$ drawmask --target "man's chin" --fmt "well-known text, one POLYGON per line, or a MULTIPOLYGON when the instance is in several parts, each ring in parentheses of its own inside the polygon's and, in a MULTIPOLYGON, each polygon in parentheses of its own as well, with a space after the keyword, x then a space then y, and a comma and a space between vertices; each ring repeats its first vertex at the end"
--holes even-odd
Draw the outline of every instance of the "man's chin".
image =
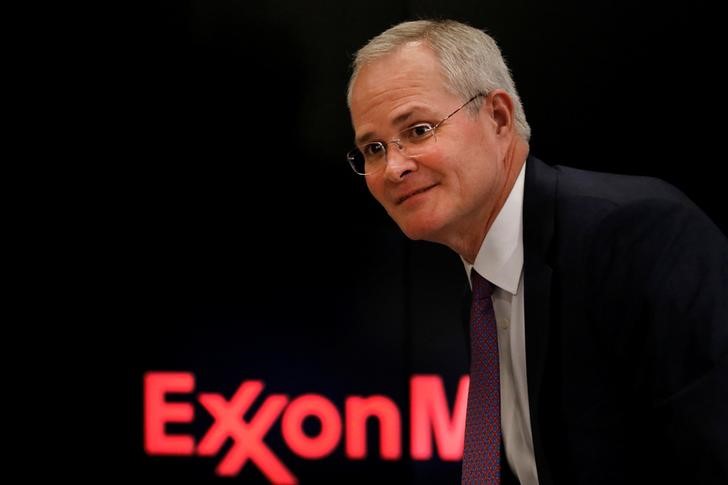
POLYGON ((423 221, 397 221, 398 225, 404 234, 411 240, 417 240, 436 241, 436 227, 434 224, 423 221))

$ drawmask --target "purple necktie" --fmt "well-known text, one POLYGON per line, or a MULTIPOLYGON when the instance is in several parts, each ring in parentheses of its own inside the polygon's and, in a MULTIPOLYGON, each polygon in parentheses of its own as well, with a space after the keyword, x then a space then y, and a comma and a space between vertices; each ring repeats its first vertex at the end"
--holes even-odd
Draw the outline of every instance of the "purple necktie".
POLYGON ((496 320, 491 297, 494 286, 482 277, 473 268, 471 275, 473 296, 470 319, 470 343, 471 353, 470 382, 468 394, 462 476, 462 484, 500 484, 501 433, 499 356, 496 320))

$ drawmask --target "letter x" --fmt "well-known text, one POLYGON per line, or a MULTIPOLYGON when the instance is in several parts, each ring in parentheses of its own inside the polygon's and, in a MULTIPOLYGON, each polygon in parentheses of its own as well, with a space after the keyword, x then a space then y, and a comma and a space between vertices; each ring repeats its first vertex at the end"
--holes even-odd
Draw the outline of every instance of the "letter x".
POLYGON ((199 443, 197 449, 198 455, 211 456, 218 452, 229 435, 234 441, 234 445, 219 464, 215 472, 222 476, 233 476, 238 474, 249 458, 253 461, 270 480, 275 483, 294 484, 298 481, 262 440, 288 403, 288 396, 277 394, 270 395, 263 403, 254 417, 247 423, 243 418, 245 413, 260 394, 264 386, 261 381, 244 381, 228 403, 222 395, 213 393, 200 393, 199 402, 208 410, 215 420, 212 426, 199 443))

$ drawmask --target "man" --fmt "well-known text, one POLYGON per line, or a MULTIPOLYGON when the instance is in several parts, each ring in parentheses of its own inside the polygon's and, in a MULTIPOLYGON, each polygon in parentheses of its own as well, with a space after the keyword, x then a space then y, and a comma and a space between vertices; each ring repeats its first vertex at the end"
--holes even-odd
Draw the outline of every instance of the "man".
POLYGON ((471 377, 464 448, 463 483, 495 483, 517 480, 523 484, 728 483, 728 242, 714 224, 680 192, 657 179, 601 174, 544 164, 529 154, 530 129, 510 74, 494 40, 481 31, 453 21, 404 22, 378 35, 357 53, 347 96, 357 145, 347 156, 354 170, 365 177, 368 188, 408 237, 442 243, 461 255, 474 289, 471 323, 471 377))

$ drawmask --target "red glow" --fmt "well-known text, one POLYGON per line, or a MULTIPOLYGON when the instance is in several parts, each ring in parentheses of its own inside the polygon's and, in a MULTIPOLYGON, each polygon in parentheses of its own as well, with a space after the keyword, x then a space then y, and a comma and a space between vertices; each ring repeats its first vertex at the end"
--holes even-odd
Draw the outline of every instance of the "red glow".
POLYGON ((346 453, 349 458, 356 459, 362 459, 367 456, 366 441, 366 422, 368 417, 373 416, 378 418, 380 425, 380 454, 383 459, 395 460, 401 458, 401 420, 399 410, 392 400, 384 396, 372 396, 368 398, 356 397, 348 397, 345 404, 346 414, 346 453))
POLYGON ((297 484, 296 478, 264 443, 263 439, 288 402, 288 396, 272 394, 266 399, 250 422, 245 423, 243 416, 262 391, 264 384, 260 381, 244 381, 229 402, 220 394, 208 393, 201 393, 198 398, 201 403, 216 420, 199 444, 197 450, 200 455, 211 456, 218 452, 228 436, 234 440, 234 444, 216 468, 216 474, 223 476, 235 476, 250 458, 273 483, 284 484, 297 484))
POLYGON ((290 403, 282 419, 282 435, 292 451, 305 458, 314 459, 322 458, 330 454, 337 445, 341 437, 341 418, 337 409, 330 401, 321 395, 313 394, 307 394, 299 397, 290 403), (318 418, 321 424, 321 433, 315 437, 310 437, 305 434, 302 428, 303 420, 310 415, 318 418))
POLYGON ((462 377, 459 384, 451 420, 448 411, 448 406, 442 380, 439 376, 413 376, 410 383, 411 399, 411 451, 413 459, 426 460, 432 458, 432 443, 430 429, 433 431, 440 458, 444 460, 455 461, 462 459, 464 439, 465 417, 467 402, 467 393, 469 381, 467 376, 462 377))
MULTIPOLYGON (((323 395, 305 394, 292 401, 284 394, 272 394, 265 398, 247 422, 245 417, 263 391, 264 383, 257 380, 243 381, 229 401, 219 393, 199 393, 197 399, 213 418, 213 424, 196 446, 193 435, 164 433, 167 423, 191 423, 195 417, 192 403, 166 402, 167 394, 195 392, 195 375, 185 372, 149 372, 144 375, 143 391, 144 411, 144 449, 148 455, 192 455, 195 451, 202 456, 216 456, 230 439, 234 442, 216 468, 216 474, 223 476, 236 476, 248 461, 252 461, 271 482, 281 484, 297 484, 297 479, 263 440, 280 417, 282 437, 292 452, 306 459, 321 459, 332 453, 341 440, 343 423, 337 407, 323 395), (322 427, 317 436, 308 436, 302 428, 307 417, 317 417, 322 427)), ((462 458, 469 377, 461 377, 451 414, 442 379, 435 375, 417 375, 410 378, 411 457, 417 460, 431 460, 433 436, 441 459, 455 461, 462 458)), ((346 433, 345 453, 348 458, 361 460, 367 457, 367 421, 373 416, 380 425, 380 455, 382 459, 395 460, 402 458, 401 414, 397 404, 386 396, 375 395, 370 397, 350 396, 345 399, 346 433)))
POLYGON ((170 435, 165 433, 165 423, 191 423, 194 418, 194 410, 192 405, 187 403, 169 403, 164 400, 167 393, 189 393, 193 391, 195 386, 194 374, 182 372, 177 373, 167 372, 163 373, 149 372, 144 375, 144 446, 147 454, 166 455, 192 455, 194 448, 194 440, 192 436, 186 435, 170 435))

